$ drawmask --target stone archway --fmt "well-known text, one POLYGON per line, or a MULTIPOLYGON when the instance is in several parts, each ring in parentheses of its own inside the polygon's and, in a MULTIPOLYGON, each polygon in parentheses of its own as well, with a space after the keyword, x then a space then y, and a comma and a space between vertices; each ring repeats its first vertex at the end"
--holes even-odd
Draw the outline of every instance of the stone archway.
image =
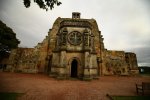
POLYGON ((73 59, 71 63, 71 77, 76 78, 78 75, 78 61, 75 59, 73 59))

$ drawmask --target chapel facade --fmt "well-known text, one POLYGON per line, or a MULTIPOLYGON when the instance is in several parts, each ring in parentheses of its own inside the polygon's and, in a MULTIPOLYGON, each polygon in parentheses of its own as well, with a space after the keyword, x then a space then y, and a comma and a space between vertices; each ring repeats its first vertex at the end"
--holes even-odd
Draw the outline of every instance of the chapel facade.
POLYGON ((122 51, 108 50, 104 47, 103 38, 101 32, 98 28, 98 26, 95 19, 82 19, 80 13, 76 12, 72 12, 72 18, 62 18, 58 17, 54 23, 52 29, 49 30, 48 35, 42 42, 37 44, 38 45, 33 48, 20 48, 12 50, 11 54, 9 58, 9 62, 7 66, 7 70, 16 72, 35 73, 46 73, 51 76, 53 77, 66 79, 71 77, 75 78, 86 79, 96 79, 103 75, 126 75, 137 74, 138 72, 138 68, 136 54, 134 53, 122 51))

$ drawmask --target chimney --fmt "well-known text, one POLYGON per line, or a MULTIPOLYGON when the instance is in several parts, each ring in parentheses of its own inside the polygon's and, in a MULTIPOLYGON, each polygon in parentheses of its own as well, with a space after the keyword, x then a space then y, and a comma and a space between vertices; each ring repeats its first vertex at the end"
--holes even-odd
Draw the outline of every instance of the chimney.
POLYGON ((80 19, 80 13, 78 12, 73 12, 72 15, 72 19, 80 19))

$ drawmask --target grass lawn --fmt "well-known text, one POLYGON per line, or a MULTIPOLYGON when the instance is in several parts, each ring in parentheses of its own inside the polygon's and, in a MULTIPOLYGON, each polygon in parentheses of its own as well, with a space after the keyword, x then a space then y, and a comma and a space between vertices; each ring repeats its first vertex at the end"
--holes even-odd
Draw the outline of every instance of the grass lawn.
POLYGON ((0 92, 0 100, 17 100, 17 97, 22 95, 24 93, 8 93, 0 92))
POLYGON ((150 100, 150 96, 111 96, 111 99, 114 100, 150 100))
POLYGON ((150 76, 150 72, 149 74, 139 74, 142 76, 150 76))

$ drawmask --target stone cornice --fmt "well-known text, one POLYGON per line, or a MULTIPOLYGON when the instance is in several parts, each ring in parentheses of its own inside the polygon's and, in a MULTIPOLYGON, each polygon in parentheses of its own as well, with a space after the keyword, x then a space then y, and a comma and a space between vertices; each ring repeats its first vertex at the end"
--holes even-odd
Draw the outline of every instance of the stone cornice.
POLYGON ((87 20, 75 19, 66 19, 68 20, 63 20, 60 24, 61 29, 63 27, 86 27, 87 29, 87 27, 91 29, 92 29, 92 27, 91 22, 90 24, 87 20))

